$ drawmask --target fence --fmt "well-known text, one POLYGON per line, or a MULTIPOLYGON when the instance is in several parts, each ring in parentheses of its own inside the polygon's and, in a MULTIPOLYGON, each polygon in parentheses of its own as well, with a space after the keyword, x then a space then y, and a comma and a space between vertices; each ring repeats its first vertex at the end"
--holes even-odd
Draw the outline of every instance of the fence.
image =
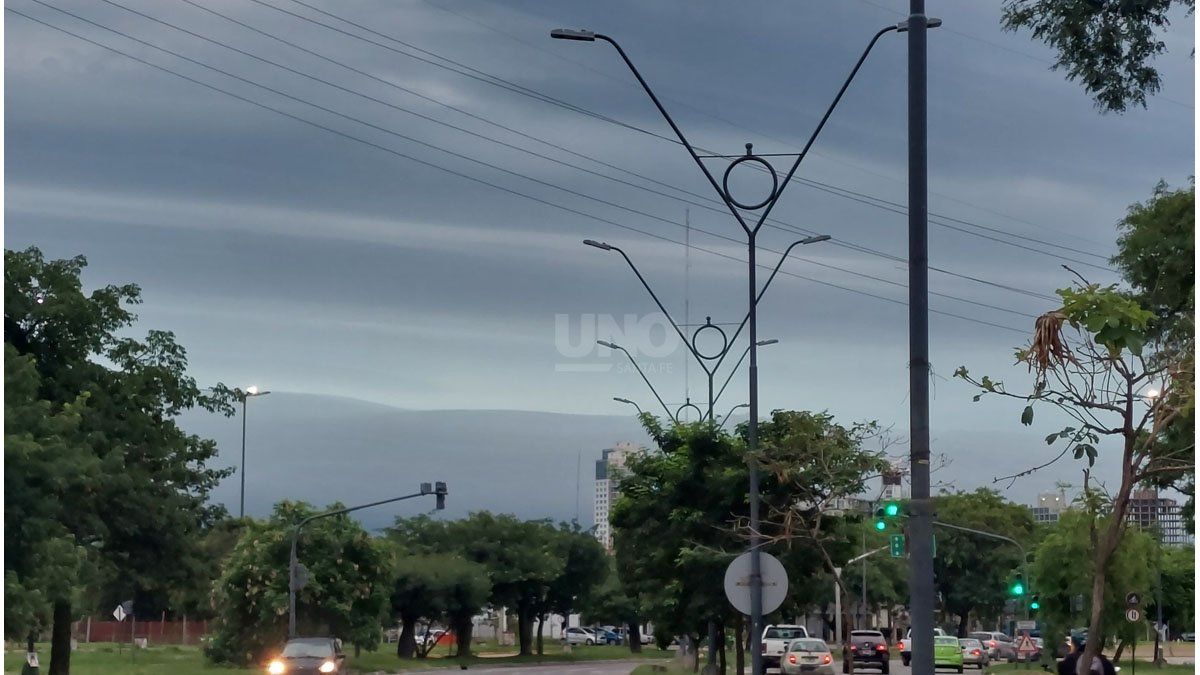
POLYGON ((199 644, 202 638, 207 635, 209 626, 207 621, 133 621, 127 618, 124 622, 85 620, 73 623, 72 636, 78 643, 97 642, 117 642, 130 643, 135 638, 145 638, 150 645, 162 644, 189 645, 199 644))

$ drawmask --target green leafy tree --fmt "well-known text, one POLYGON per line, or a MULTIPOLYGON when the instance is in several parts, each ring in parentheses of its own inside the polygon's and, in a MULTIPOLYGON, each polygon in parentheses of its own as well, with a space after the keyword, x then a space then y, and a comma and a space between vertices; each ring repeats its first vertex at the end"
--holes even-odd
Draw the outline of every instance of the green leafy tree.
POLYGON ((1169 15, 1173 9, 1186 7, 1189 17, 1194 9, 1194 0, 1004 0, 1002 23, 1004 28, 1011 31, 1026 29, 1058 53, 1053 69, 1065 70, 1069 80, 1080 82, 1099 108, 1107 112, 1123 112, 1132 105, 1145 107, 1147 96, 1158 92, 1161 87, 1160 73, 1151 63, 1167 49, 1160 35, 1169 25, 1169 15))
MULTIPOLYGON (((19 400, 6 395, 6 416, 11 406, 42 405, 50 420, 64 414, 71 418, 70 429, 59 425, 48 438, 26 427, 22 441, 44 446, 40 452, 27 445, 15 461, 30 462, 6 495, 6 527, 9 512, 33 514, 20 543, 11 557, 6 546, 6 571, 15 570, 17 587, 23 586, 32 563, 19 555, 49 555, 40 543, 60 537, 85 550, 91 573, 104 575, 111 589, 135 600, 135 611, 143 611, 145 600, 191 581, 192 562, 204 527, 219 517, 222 510, 207 503, 210 490, 228 473, 207 466, 216 454, 215 442, 183 432, 174 421, 179 414, 194 407, 232 414, 231 393, 223 385, 204 392, 186 373, 186 353, 169 332, 153 330, 141 339, 130 336, 136 317, 128 308, 141 300, 137 285, 110 285, 85 293, 82 280, 86 259, 46 260, 37 248, 5 252, 5 328, 6 362, 19 356, 36 371, 35 392, 26 388, 19 400), (58 468, 48 466, 47 453, 57 453, 58 468), (48 496, 58 503, 47 507, 48 496)), ((43 597, 51 603, 51 675, 67 675, 70 662, 70 624, 75 619, 73 594, 59 592, 43 597)), ((80 585, 60 575, 55 586, 80 592, 80 585)), ((66 560, 56 559, 58 570, 74 567, 66 560)), ((70 547, 59 543, 52 550, 66 552, 70 547)))
POLYGON ((1088 615, 1101 614, 1104 625, 1112 628, 1106 633, 1088 633, 1092 635, 1128 634, 1127 623, 1124 618, 1125 596, 1127 592, 1137 592, 1148 598, 1155 582, 1153 568, 1146 562, 1153 560, 1155 543, 1152 537, 1135 529, 1126 532, 1121 545, 1107 563, 1107 572, 1101 577, 1095 573, 1094 536, 1114 516, 1104 506, 1098 512, 1093 508, 1078 508, 1065 511, 1035 551, 1031 574, 1035 578, 1041 606, 1040 617, 1047 625, 1046 635, 1062 635, 1083 623, 1088 615), (1105 589, 1098 606, 1092 604, 1096 599, 1092 581, 1102 577, 1105 589), (1084 598, 1085 611, 1079 615, 1071 612, 1071 599, 1078 595, 1084 598))
MULTIPOLYGON (((1141 305, 1154 314, 1150 328, 1169 352, 1194 353, 1195 329, 1195 182, 1186 189, 1171 189, 1161 181, 1148 201, 1131 205, 1127 214, 1119 223, 1118 253, 1113 259, 1141 305)), ((1157 487, 1177 489, 1188 497, 1185 507, 1186 526, 1191 529, 1194 522, 1194 469, 1195 425, 1193 411, 1187 410, 1180 413, 1163 431, 1155 449, 1156 455, 1173 461, 1182 467, 1180 471, 1158 473, 1152 481, 1157 487)))
MULTIPOLYGON (((393 565, 385 542, 371 536, 346 514, 311 521, 304 529, 298 543, 298 560, 308 568, 308 584, 297 593, 297 631, 302 635, 329 635, 366 650, 374 650, 378 644, 380 623, 386 612, 393 565)), ((288 604, 288 565, 291 539, 295 524, 316 512, 303 503, 281 502, 267 521, 249 523, 226 564, 216 590, 217 619, 213 640, 206 652, 212 661, 245 665, 261 662, 271 649, 277 649, 287 638, 288 604)), ((342 504, 331 504, 329 510, 342 508, 342 504)))
MULTIPOLYGON (((1000 616, 1008 599, 1010 582, 1014 575, 1022 571, 1019 550, 1010 544, 959 531, 939 528, 937 532, 937 555, 934 560, 935 588, 942 597, 945 609, 958 618, 958 637, 966 637, 971 616, 990 618, 1000 616)), ((940 495, 933 499, 938 521, 990 532, 1028 543, 1034 530, 1034 522, 1027 507, 1004 500, 996 491, 981 488, 974 491, 940 495)), ((1027 578, 1026 585, 1033 583, 1027 578)))
POLYGON ((473 618, 486 603, 490 589, 485 569, 480 565, 449 554, 410 555, 398 550, 393 571, 395 578, 391 598, 392 613, 402 624, 396 652, 400 658, 424 657, 435 644, 417 645, 415 637, 422 621, 427 629, 434 621, 443 620, 456 637, 458 657, 466 657, 470 655, 473 618))
MULTIPOLYGON (((1030 345, 1017 351, 1018 362, 1026 362, 1036 376, 1032 392, 1012 393, 1000 382, 971 376, 964 366, 954 374, 979 388, 976 400, 984 396, 1012 398, 1026 403, 1019 420, 1027 426, 1034 423, 1034 407, 1048 405, 1069 416, 1075 422, 1046 436, 1046 443, 1064 445, 1057 458, 1023 473, 1027 474, 1051 464, 1070 452, 1089 466, 1084 471, 1085 495, 1089 492, 1090 469, 1098 455, 1101 438, 1111 438, 1119 444, 1120 481, 1111 498, 1111 519, 1088 521, 1095 530, 1089 559, 1093 573, 1089 635, 1105 635, 1107 580, 1111 562, 1127 531, 1126 517, 1133 488, 1164 475, 1178 475, 1189 468, 1189 461, 1177 453, 1159 452, 1159 442, 1175 419, 1194 410, 1194 352, 1164 346, 1150 326, 1154 315, 1127 294, 1110 287, 1086 284, 1058 290, 1063 306, 1038 318, 1030 345)), ((1101 644, 1090 639, 1079 662, 1080 673, 1086 673, 1101 644)))
POLYGON ((1161 573, 1161 587, 1150 598, 1151 602, 1147 610, 1147 616, 1155 618, 1157 611, 1157 603, 1160 597, 1163 604, 1162 613, 1164 622, 1178 632, 1194 626, 1195 570, 1195 547, 1159 546, 1157 566, 1161 573))
POLYGON ((603 547, 591 534, 580 529, 577 524, 560 524, 554 535, 554 545, 560 558, 564 561, 563 570, 548 584, 544 601, 539 611, 537 649, 539 654, 543 654, 543 626, 548 614, 555 613, 568 618, 579 603, 586 600, 609 571, 607 556, 603 547))
MULTIPOLYGON (((828 413, 773 411, 771 419, 759 425, 759 455, 750 459, 759 462, 769 476, 773 477, 781 495, 787 495, 767 505, 764 534, 809 549, 808 557, 817 565, 809 574, 822 568, 831 574, 844 597, 851 597, 845 574, 836 574, 858 548, 845 535, 847 528, 861 522, 861 514, 841 511, 837 506, 844 500, 864 494, 871 479, 880 477, 891 468, 883 452, 864 448, 869 441, 881 438, 878 427, 873 423, 842 426, 828 413)), ((853 669, 847 634, 836 638, 843 643, 843 666, 848 673, 853 669)), ((843 604, 843 626, 850 628, 849 602, 843 604)))

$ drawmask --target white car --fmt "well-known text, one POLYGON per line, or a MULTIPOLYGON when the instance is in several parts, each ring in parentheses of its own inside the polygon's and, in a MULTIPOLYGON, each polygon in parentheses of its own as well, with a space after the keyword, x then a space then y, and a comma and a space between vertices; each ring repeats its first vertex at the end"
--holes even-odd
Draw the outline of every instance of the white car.
POLYGON ((597 637, 593 632, 588 629, 579 627, 570 627, 564 630, 562 639, 565 643, 571 645, 593 645, 597 644, 597 637))
POLYGON ((791 641, 780 663, 780 668, 783 675, 835 675, 835 669, 832 655, 828 646, 823 640, 814 638, 801 638, 791 641))
POLYGON ((767 625, 764 630, 762 637, 762 662, 764 668, 778 668, 789 646, 793 640, 809 637, 805 627, 796 625, 767 625))

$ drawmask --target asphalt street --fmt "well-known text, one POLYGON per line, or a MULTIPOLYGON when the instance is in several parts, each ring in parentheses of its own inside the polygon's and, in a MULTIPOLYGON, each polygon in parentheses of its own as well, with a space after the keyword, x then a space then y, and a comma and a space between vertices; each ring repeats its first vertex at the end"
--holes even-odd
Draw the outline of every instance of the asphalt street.
MULTIPOLYGON (((483 665, 470 667, 466 672, 478 675, 515 675, 519 673, 532 673, 536 675, 627 675, 637 666, 648 662, 643 660, 581 662, 546 665, 521 665, 490 667, 483 665)), ((447 675, 454 672, 463 672, 443 668, 417 671, 405 671, 407 675, 447 675)))

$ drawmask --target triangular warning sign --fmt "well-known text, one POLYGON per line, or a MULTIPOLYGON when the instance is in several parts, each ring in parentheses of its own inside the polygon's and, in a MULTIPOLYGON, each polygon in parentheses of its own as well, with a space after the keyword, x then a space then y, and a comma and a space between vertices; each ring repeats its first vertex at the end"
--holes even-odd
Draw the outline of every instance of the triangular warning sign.
POLYGON ((1037 648, 1032 641, 1027 635, 1022 635, 1017 644, 1017 652, 1021 654, 1029 654, 1037 652, 1037 648))

